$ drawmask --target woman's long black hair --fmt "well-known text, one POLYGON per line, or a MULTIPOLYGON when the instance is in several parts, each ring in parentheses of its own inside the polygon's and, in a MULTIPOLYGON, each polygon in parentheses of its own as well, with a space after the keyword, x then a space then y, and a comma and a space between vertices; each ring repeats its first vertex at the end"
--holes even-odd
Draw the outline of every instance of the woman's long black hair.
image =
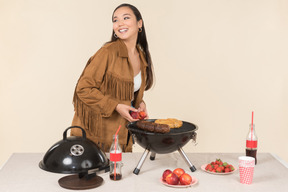
MULTIPOLYGON (((122 7, 129 7, 133 12, 136 17, 137 21, 138 21, 142 20, 142 31, 140 32, 138 32, 138 36, 136 44, 140 45, 141 49, 144 51, 145 55, 146 61, 148 65, 147 72, 146 70, 147 76, 145 91, 151 88, 152 87, 154 78, 153 77, 153 67, 151 57, 148 46, 144 24, 144 22, 142 18, 141 14, 138 9, 134 6, 133 5, 124 3, 124 4, 119 5, 113 12, 112 16, 112 20, 113 20, 113 16, 116 10, 122 7)), ((113 42, 117 40, 117 39, 114 35, 114 29, 112 32, 111 42, 113 42)))

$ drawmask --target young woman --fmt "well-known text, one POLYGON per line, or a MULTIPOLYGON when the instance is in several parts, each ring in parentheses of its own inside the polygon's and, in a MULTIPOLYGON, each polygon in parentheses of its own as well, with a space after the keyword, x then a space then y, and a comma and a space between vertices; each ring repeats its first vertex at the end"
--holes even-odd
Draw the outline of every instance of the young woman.
MULTIPOLYGON (((150 89, 153 83, 153 76, 152 63, 148 47, 143 19, 137 8, 129 4, 122 4, 114 10, 112 17, 113 25, 113 29, 111 41, 107 43, 101 48, 90 58, 83 72, 80 77, 76 86, 73 100, 75 112, 72 125, 80 126, 86 130, 87 137, 96 143, 104 152, 108 152, 113 140, 113 136, 120 125, 122 126, 118 134, 118 141, 124 152, 132 152, 132 143, 125 125, 129 122, 137 121, 139 119, 133 119, 129 112, 132 111, 144 111, 148 115, 146 105, 143 99, 143 95, 144 91, 150 89)), ((71 135, 78 136, 82 135, 81 129, 72 129, 71 135)))

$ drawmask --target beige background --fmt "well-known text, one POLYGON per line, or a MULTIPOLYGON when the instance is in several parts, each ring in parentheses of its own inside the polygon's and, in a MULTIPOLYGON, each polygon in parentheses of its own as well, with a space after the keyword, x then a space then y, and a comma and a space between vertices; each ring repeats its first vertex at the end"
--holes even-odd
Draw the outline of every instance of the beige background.
MULTIPOLYGON (((130 1, 141 11, 144 19, 156 76, 156 84, 152 90, 146 93, 145 98, 151 118, 161 118, 174 117, 197 124, 199 128, 197 141, 199 145, 195 146, 191 142, 183 148, 188 152, 245 152, 245 140, 251 120, 251 113, 254 109, 256 129, 259 139, 259 152, 272 152, 288 162, 287 134, 288 116, 288 1, 284 0, 180 0, 174 1, 136 0, 130 1)), ((0 159, 0 168, 13 152, 46 152, 50 146, 62 139, 62 132, 70 125, 73 115, 72 97, 76 82, 89 57, 97 51, 103 43, 109 40, 112 30, 111 16, 112 10, 123 1, 77 0, 0 0, 0 144, 1 148, 0 159)), ((143 151, 141 147, 135 146, 134 151, 143 151)))

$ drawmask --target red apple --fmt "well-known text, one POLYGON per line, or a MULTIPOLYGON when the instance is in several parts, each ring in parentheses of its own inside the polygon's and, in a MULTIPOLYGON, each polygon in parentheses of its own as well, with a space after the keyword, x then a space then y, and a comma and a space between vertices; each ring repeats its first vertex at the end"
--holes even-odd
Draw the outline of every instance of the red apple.
POLYGON ((137 112, 131 111, 130 113, 132 118, 135 119, 140 119, 139 113, 137 112))
POLYGON ((141 112, 138 112, 140 118, 138 119, 142 120, 146 118, 147 116, 147 114, 143 111, 139 111, 141 112))
POLYGON ((131 111, 130 114, 133 119, 137 119, 142 120, 146 118, 147 116, 147 114, 143 111, 137 112, 131 111))
POLYGON ((175 174, 179 177, 186 172, 181 168, 177 168, 172 172, 175 174))
POLYGON ((176 174, 172 173, 170 173, 166 178, 166 182, 171 185, 177 185, 179 182, 179 178, 176 174))
POLYGON ((189 174, 185 173, 181 175, 179 179, 180 180, 180 184, 183 185, 190 185, 192 181, 192 178, 189 174))
POLYGON ((166 181, 166 177, 170 174, 172 173, 172 171, 168 169, 164 171, 162 175, 162 180, 165 181, 166 181))

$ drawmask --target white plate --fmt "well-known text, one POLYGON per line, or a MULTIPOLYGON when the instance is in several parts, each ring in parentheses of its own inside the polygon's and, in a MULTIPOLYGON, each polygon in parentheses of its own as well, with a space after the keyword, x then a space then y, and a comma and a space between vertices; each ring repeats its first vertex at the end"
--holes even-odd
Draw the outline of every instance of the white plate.
POLYGON ((225 175, 234 173, 237 169, 233 166, 234 168, 234 170, 230 172, 226 172, 220 173, 208 171, 204 168, 209 164, 205 164, 201 166, 201 169, 206 172, 211 174, 220 175, 225 175))
POLYGON ((192 178, 192 183, 189 185, 180 185, 182 184, 175 185, 171 185, 162 180, 162 178, 160 179, 161 183, 167 186, 175 188, 185 188, 190 187, 198 183, 198 179, 195 177, 191 176, 192 178))

